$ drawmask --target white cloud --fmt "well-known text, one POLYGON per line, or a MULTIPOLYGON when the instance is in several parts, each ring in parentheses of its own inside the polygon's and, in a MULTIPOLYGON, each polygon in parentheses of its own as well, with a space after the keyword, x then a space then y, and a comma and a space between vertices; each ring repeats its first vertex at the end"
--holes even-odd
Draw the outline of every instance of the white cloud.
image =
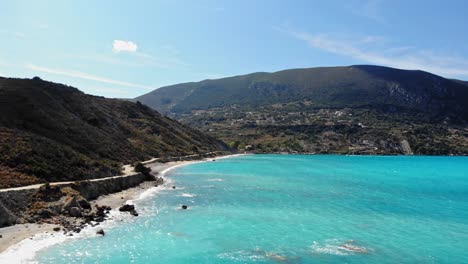
POLYGON ((422 70, 445 76, 468 76, 468 59, 461 57, 435 54, 434 52, 422 50, 416 50, 415 48, 406 46, 400 47, 391 47, 384 38, 379 37, 369 36, 363 38, 347 39, 341 38, 327 34, 312 34, 276 28, 278 30, 285 32, 298 39, 306 42, 310 47, 331 53, 351 58, 361 62, 386 66, 405 69, 413 69, 422 70))
POLYGON ((33 70, 41 72, 71 77, 95 81, 105 83, 123 86, 129 87, 140 88, 149 90, 153 90, 156 88, 149 86, 137 84, 121 81, 110 79, 89 74, 77 71, 66 70, 58 69, 54 69, 38 66, 29 63, 26 67, 33 70))
POLYGON ((134 42, 130 41, 118 40, 114 40, 113 43, 113 49, 112 47, 113 52, 119 53, 120 52, 136 52, 138 47, 137 46, 134 42))

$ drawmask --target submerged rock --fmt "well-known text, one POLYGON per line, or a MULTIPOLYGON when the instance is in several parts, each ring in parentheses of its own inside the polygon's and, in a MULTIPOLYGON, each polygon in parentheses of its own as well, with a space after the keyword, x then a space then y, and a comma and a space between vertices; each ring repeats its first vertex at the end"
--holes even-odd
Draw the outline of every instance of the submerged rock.
POLYGON ((358 246, 353 244, 354 242, 355 241, 351 240, 344 243, 339 246, 339 249, 347 251, 354 252, 358 253, 365 254, 369 253, 367 249, 364 247, 358 246))
POLYGON ((136 210, 132 210, 131 212, 130 210, 130 214, 134 216, 138 216, 139 215, 136 210))
POLYGON ((188 209, 188 206, 186 205, 182 205, 181 209, 182 208, 184 210, 188 209))

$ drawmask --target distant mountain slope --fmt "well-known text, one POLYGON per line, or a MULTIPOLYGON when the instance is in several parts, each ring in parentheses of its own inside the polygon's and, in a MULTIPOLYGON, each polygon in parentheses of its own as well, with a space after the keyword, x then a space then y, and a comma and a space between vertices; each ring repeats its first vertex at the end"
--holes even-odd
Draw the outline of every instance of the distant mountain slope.
POLYGON ((468 81, 459 80, 455 79, 452 80, 455 81, 464 85, 468 86, 468 81))
POLYGON ((221 142, 161 115, 148 107, 139 103, 87 95, 77 89, 64 85, 43 81, 38 78, 32 80, 0 78, 0 187, 20 185, 48 181, 77 180, 115 175, 119 172, 121 164, 161 156, 190 154, 196 152, 206 152, 226 148, 221 142))
POLYGON ((260 152, 295 152, 393 154, 468 154, 468 87, 464 81, 451 80, 426 72, 414 70, 403 70, 378 66, 361 65, 361 66, 312 68, 287 70, 271 73, 256 73, 214 80, 179 84, 160 88, 135 99, 165 114, 221 139, 240 149, 249 149, 260 152))
POLYGON ((316 108, 329 107, 357 107, 371 105, 388 105, 421 111, 438 115, 454 114, 464 118, 468 118, 468 91, 464 85, 423 71, 409 71, 377 66, 350 66, 348 67, 332 67, 286 70, 273 73, 256 73, 214 80, 207 80, 195 83, 187 83, 164 87, 155 90, 136 99, 163 113, 188 113, 193 110, 200 110, 237 104, 250 107, 305 100, 310 101, 316 108))

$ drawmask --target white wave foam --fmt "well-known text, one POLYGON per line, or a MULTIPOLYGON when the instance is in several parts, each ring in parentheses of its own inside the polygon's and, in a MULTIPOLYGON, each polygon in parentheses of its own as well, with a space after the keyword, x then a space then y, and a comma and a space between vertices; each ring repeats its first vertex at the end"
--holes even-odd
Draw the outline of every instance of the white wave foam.
POLYGON ((82 229, 81 233, 73 233, 73 236, 66 235, 61 232, 53 233, 40 233, 35 235, 29 239, 25 239, 18 243, 9 247, 5 251, 0 254, 0 263, 16 264, 17 263, 38 263, 36 259, 35 259, 37 252, 54 245, 65 242, 65 241, 75 239, 80 239, 93 237, 97 237, 96 231, 99 229, 109 229, 123 221, 127 221, 133 218, 128 214, 123 214, 115 209, 109 212, 107 220, 94 227, 89 225, 82 229))
POLYGON ((266 260, 265 255, 255 254, 255 252, 242 250, 241 251, 233 252, 221 253, 217 255, 218 258, 236 261, 257 261, 266 260))
POLYGON ((173 184, 173 180, 169 178, 163 177, 164 182, 163 184, 156 187, 150 188, 142 192, 137 199, 134 200, 137 201, 138 201, 146 199, 150 197, 154 197, 157 194, 163 191, 172 189, 173 184))
POLYGON ((345 242, 340 241, 336 239, 330 239, 325 241, 325 243, 319 243, 315 241, 313 243, 310 247, 314 253, 321 254, 327 254, 343 256, 356 253, 365 254, 369 252, 367 248, 360 246, 355 245, 353 240, 349 240, 345 242))
POLYGON ((65 241, 70 238, 62 233, 55 234, 41 233, 42 234, 37 234, 30 239, 26 239, 16 244, 11 246, 0 255, 0 263, 7 263, 11 264, 20 263, 36 263, 38 262, 34 259, 37 252, 43 249, 48 247, 65 241))
POLYGON ((209 179, 206 181, 213 182, 220 182, 225 181, 223 179, 219 178, 212 178, 214 179, 209 179))
POLYGON ((257 249, 247 251, 245 250, 239 250, 241 251, 222 253, 217 255, 218 258, 231 260, 238 261, 244 261, 242 262, 249 261, 261 261, 272 260, 276 262, 289 262, 289 258, 285 256, 278 253, 263 250, 259 248, 255 248, 257 249))
POLYGON ((195 197, 196 195, 195 194, 187 193, 183 193, 179 195, 176 196, 185 197, 195 197))

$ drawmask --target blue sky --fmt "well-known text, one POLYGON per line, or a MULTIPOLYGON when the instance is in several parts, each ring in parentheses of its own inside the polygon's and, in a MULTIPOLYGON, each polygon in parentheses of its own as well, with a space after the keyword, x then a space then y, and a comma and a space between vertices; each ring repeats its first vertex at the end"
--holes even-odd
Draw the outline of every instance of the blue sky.
POLYGON ((30 78, 34 76, 74 86, 87 93, 109 97, 135 97, 162 86, 183 82, 204 80, 261 71, 275 71, 291 68, 361 64, 375 64, 407 69, 423 69, 450 78, 468 79, 468 1, 388 1, 380 0, 316 1, 282 0, 178 1, 174 0, 160 1, 75 0, 38 1, 4 0, 0 10, 0 76, 30 78))

